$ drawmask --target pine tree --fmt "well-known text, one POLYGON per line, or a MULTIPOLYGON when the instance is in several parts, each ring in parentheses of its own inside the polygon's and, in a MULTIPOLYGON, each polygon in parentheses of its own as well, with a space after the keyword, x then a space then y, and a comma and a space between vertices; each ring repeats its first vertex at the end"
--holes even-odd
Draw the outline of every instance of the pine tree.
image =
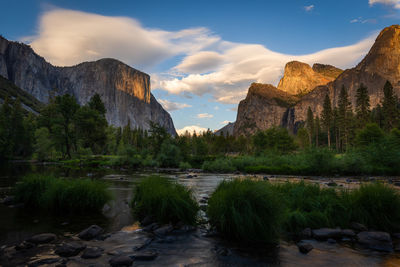
POLYGON ((340 134, 339 127, 339 112, 337 107, 334 107, 333 112, 333 126, 332 126, 335 139, 335 143, 336 149, 338 152, 340 148, 340 143, 339 132, 340 134))
POLYGON ((315 119, 315 124, 314 122, 315 126, 314 124, 315 131, 316 147, 320 146, 319 145, 319 135, 321 131, 320 122, 319 116, 317 115, 315 119))
POLYGON ((22 142, 25 138, 25 134, 23 122, 23 112, 20 100, 18 97, 14 102, 12 107, 11 118, 11 123, 10 128, 11 126, 12 144, 13 144, 12 153, 13 156, 21 156, 24 152, 23 142, 22 142))
POLYGON ((388 81, 387 81, 384 86, 383 91, 384 93, 384 97, 382 103, 383 122, 385 130, 390 130, 396 126, 399 120, 399 111, 397 105, 398 103, 397 96, 394 94, 392 84, 388 81))
POLYGON ((306 122, 306 127, 308 132, 309 138, 309 142, 311 146, 312 144, 312 140, 314 132, 314 118, 313 113, 310 106, 309 108, 308 106, 306 122))
POLYGON ((368 89, 362 84, 361 84, 356 93, 356 109, 355 107, 356 112, 357 124, 358 128, 363 128, 366 124, 370 122, 370 112, 371 114, 370 105, 370 99, 368 93, 368 89))
POLYGON ((329 95, 330 94, 326 94, 323 105, 323 110, 321 114, 321 121, 323 128, 327 133, 328 141, 328 146, 330 149, 331 145, 331 135, 330 131, 333 123, 333 114, 331 102, 329 95))
POLYGON ((10 158, 13 148, 14 144, 13 143, 14 139, 12 137, 11 123, 11 119, 12 109, 10 105, 10 101, 8 96, 6 96, 2 105, 1 104, 0 113, 0 158, 10 158))
POLYGON ((351 126, 353 112, 352 114, 352 106, 350 101, 349 100, 348 94, 346 89, 343 85, 342 87, 339 95, 338 106, 338 123, 340 143, 340 148, 342 151, 348 148, 351 126))

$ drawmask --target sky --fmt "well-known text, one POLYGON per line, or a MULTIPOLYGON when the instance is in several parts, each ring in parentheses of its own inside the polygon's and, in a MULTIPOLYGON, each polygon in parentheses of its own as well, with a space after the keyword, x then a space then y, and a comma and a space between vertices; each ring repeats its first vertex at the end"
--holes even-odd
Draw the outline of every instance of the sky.
POLYGON ((369 50, 381 29, 400 22, 400 0, 354 0, 350 1, 304 0, 269 1, 257 0, 240 1, 236 0, 197 0, 96 1, 66 0, 43 1, 37 0, 22 0, 16 1, 0 0, 2 8, 0 19, 0 34, 6 38, 30 44, 37 53, 54 65, 66 66, 107 57, 115 58, 151 76, 151 90, 156 98, 171 115, 178 132, 188 130, 217 130, 229 122, 235 121, 238 103, 246 97, 247 90, 252 82, 270 83, 276 86, 282 76, 285 63, 296 59, 309 64, 317 63, 330 64, 344 69, 354 67, 369 50))

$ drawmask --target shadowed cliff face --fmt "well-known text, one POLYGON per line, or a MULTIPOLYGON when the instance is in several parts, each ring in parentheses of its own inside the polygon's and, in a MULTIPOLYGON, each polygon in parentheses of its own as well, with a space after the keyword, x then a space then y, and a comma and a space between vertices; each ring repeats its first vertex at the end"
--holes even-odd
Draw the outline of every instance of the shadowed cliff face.
MULTIPOLYGON (((314 64, 312 70, 307 64, 298 62, 291 62, 286 65, 285 70, 285 75, 290 74, 288 79, 284 76, 278 85, 278 89, 284 89, 288 92, 293 93, 299 88, 312 88, 310 92, 302 96, 296 103, 289 107, 284 109, 273 101, 273 96, 269 97, 264 93, 265 98, 261 98, 250 92, 251 86, 245 100, 240 101, 234 134, 238 135, 256 131, 258 129, 264 130, 272 126, 283 126, 295 131, 298 125, 306 120, 307 110, 310 106, 314 113, 320 115, 325 95, 329 94, 334 106, 337 105, 340 90, 342 86, 348 89, 349 97, 354 108, 356 104, 356 90, 362 83, 367 86, 370 99, 371 109, 380 103, 383 96, 383 86, 388 79, 392 84, 395 92, 400 97, 400 25, 393 25, 382 30, 369 52, 365 57, 356 67, 342 71, 330 65, 314 64), (319 85, 315 85, 315 76, 309 69, 315 73, 323 75, 328 80, 330 76, 332 81, 326 84, 319 85), (258 121, 264 121, 269 123, 253 123, 258 121), (236 127, 241 124, 242 128, 236 127), (338 75, 336 79, 332 78, 338 75)), ((270 85, 264 85, 267 90, 275 91, 277 89, 270 85)))
POLYGON ((51 96, 62 95, 68 93, 75 96, 79 104, 86 104, 96 92, 100 95, 107 110, 106 117, 108 122, 115 126, 125 126, 129 121, 132 128, 148 129, 150 120, 156 122, 167 129, 169 133, 175 135, 176 133, 171 117, 158 103, 151 93, 150 88, 150 76, 114 59, 103 59, 93 62, 86 62, 70 67, 55 67, 36 54, 29 46, 16 42, 12 42, 0 37, 0 75, 8 79, 24 90, 46 104, 51 96))

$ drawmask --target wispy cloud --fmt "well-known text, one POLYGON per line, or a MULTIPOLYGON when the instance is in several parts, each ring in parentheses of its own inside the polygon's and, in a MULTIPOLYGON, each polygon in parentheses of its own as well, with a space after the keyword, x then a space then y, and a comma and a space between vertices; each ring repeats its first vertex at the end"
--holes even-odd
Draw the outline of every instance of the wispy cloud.
POLYGON ((309 12, 313 10, 315 6, 312 4, 313 5, 304 6, 304 10, 307 12, 309 12))
POLYGON ((225 125, 231 122, 227 120, 220 122, 220 124, 225 125))
POLYGON ((400 9, 400 0, 369 0, 369 5, 372 6, 376 4, 381 4, 393 7, 393 8, 400 9))
POLYGON ((192 125, 190 126, 186 126, 182 128, 177 130, 178 135, 183 135, 187 132, 191 134, 194 134, 192 133, 196 132, 196 134, 201 134, 199 133, 206 132, 207 130, 207 128, 201 127, 196 125, 192 125))
POLYGON ((359 23, 363 24, 368 23, 377 23, 377 20, 375 19, 363 19, 362 17, 358 17, 358 18, 353 19, 349 22, 352 23, 359 23))
MULTIPOLYGON (((77 11, 61 9, 55 9, 44 13, 41 17, 38 34, 30 38, 33 49, 52 63, 56 65, 72 65, 85 61, 108 57, 113 57, 144 71, 165 60, 179 56, 183 59, 170 69, 161 73, 151 73, 153 89, 161 89, 173 94, 178 94, 189 98, 194 95, 201 96, 205 94, 210 94, 216 102, 236 104, 245 97, 250 83, 255 82, 277 84, 283 72, 284 66, 288 61, 297 60, 305 62, 309 64, 318 63, 330 64, 342 68, 352 67, 365 55, 372 45, 377 33, 370 36, 352 45, 327 49, 304 55, 293 55, 275 52, 260 44, 235 43, 224 40, 206 28, 197 28, 183 29, 179 31, 165 31, 161 29, 144 28, 138 21, 125 17, 111 17, 77 11)), ((171 110, 185 107, 179 103, 173 104, 164 101, 164 105, 171 110)))
POLYGON ((184 103, 173 102, 168 100, 160 99, 158 99, 158 102, 168 111, 173 111, 185 108, 191 107, 191 105, 184 103))
POLYGON ((199 113, 201 114, 197 114, 197 118, 201 119, 206 118, 211 118, 215 117, 211 114, 207 113, 199 113))

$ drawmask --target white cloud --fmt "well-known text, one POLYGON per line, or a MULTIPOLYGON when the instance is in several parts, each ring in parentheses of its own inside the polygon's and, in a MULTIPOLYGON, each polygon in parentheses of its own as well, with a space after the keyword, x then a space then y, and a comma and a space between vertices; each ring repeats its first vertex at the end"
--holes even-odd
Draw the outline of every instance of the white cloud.
POLYGON ((315 6, 313 5, 307 5, 309 6, 304 6, 305 11, 309 12, 313 10, 315 6))
POLYGON ((394 8, 399 9, 400 9, 400 0, 369 0, 369 5, 372 6, 376 4, 381 4, 394 7, 394 8))
POLYGON ((141 69, 152 66, 166 59, 179 54, 189 54, 203 49, 219 41, 219 37, 212 35, 207 28, 195 28, 172 32, 155 29, 146 29, 136 20, 126 17, 112 17, 77 11, 61 9, 54 9, 45 13, 40 20, 39 31, 37 35, 26 38, 26 40, 31 40, 31 45, 34 50, 55 65, 64 66, 77 64, 86 61, 94 60, 106 57, 112 57, 123 61, 128 64, 141 69))
POLYGON ((189 107, 191 107, 192 106, 185 103, 172 102, 172 101, 162 99, 158 99, 158 102, 168 111, 173 111, 189 107))
POLYGON ((177 130, 178 135, 183 135, 187 132, 191 134, 194 134, 192 133, 196 132, 196 134, 201 134, 199 133, 205 132, 209 129, 198 126, 194 125, 193 125, 191 126, 185 126, 184 128, 180 129, 177 130))
MULTIPOLYGON (((353 45, 322 50, 314 53, 302 55, 292 55, 275 52, 260 44, 233 43, 223 40, 206 28, 184 29, 176 32, 145 28, 136 20, 124 17, 109 17, 83 12, 60 9, 55 9, 43 14, 40 22, 38 34, 30 38, 33 49, 52 63, 58 65, 70 65, 85 61, 108 57, 113 57, 142 70, 158 64, 164 60, 178 56, 182 56, 182 60, 175 66, 163 73, 151 74, 151 87, 187 97, 209 94, 218 102, 236 104, 245 97, 250 83, 255 82, 277 84, 283 72, 284 66, 288 61, 297 60, 312 64, 317 62, 336 66, 342 68, 352 67, 368 52, 377 34, 373 34, 367 38, 353 45)), ((165 102, 166 107, 170 103, 165 102)))
POLYGON ((197 118, 203 119, 204 118, 213 118, 213 115, 208 113, 199 113, 201 114, 197 114, 197 118))
POLYGON ((361 24, 370 23, 377 23, 377 20, 375 19, 364 19, 361 17, 357 17, 359 18, 356 18, 350 21, 350 23, 363 23, 361 24))
POLYGON ((226 120, 221 122, 220 123, 220 124, 225 125, 230 123, 230 121, 226 120))

